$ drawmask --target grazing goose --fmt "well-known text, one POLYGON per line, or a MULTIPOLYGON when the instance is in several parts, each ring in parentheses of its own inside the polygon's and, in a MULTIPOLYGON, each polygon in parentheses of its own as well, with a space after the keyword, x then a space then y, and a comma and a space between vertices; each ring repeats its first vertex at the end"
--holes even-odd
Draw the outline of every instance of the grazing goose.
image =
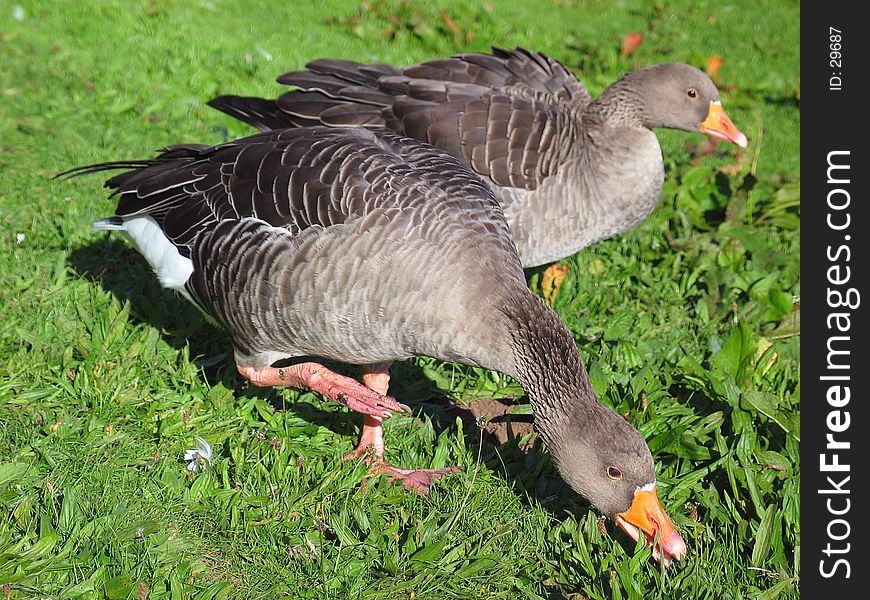
POLYGON ((115 216, 96 222, 95 228, 124 231, 151 265, 163 286, 178 291, 231 333, 237 370, 257 386, 285 385, 315 391, 365 415, 360 444, 345 459, 365 457, 372 469, 424 494, 435 479, 460 469, 402 469, 386 463, 382 419, 408 408, 387 395, 389 363, 421 354, 500 371, 520 381, 533 407, 536 425, 565 481, 637 539, 658 540, 653 554, 665 561, 685 555, 686 547, 658 500, 652 455, 642 437, 623 417, 600 403, 590 385, 571 333, 553 311, 529 290, 504 215, 488 186, 456 160, 437 148, 396 134, 355 128, 311 127, 268 132, 211 147, 188 145, 169 148, 152 160, 109 162, 71 170, 72 175, 124 168, 131 169, 105 182, 119 198, 115 216), (363 384, 328 370, 316 358, 363 365, 363 384))
POLYGON ((221 95, 208 104, 262 130, 310 125, 357 126, 388 130, 431 143, 458 158, 492 186, 509 222, 524 267, 533 267, 569 256, 590 244, 629 229, 647 217, 659 201, 664 175, 661 149, 652 128, 663 127, 703 133, 746 147, 746 137, 735 127, 722 108, 718 90, 709 77, 696 68, 680 63, 661 64, 630 72, 593 101, 583 84, 564 66, 543 54, 519 49, 508 51, 494 49, 492 54, 468 54, 402 68, 326 59, 310 62, 306 71, 286 73, 277 81, 298 87, 274 100, 221 95))

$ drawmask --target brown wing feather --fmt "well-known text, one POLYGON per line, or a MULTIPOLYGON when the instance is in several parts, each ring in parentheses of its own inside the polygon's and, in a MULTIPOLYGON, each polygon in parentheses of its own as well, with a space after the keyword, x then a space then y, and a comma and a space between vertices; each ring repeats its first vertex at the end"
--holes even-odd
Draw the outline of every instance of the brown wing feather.
MULTIPOLYGON (((580 112, 590 101, 589 93, 571 72, 558 62, 540 53, 519 49, 508 51, 495 48, 492 54, 469 53, 399 69, 384 64, 366 65, 350 61, 323 59, 310 62, 305 70, 281 75, 279 82, 301 88, 285 93, 274 101, 274 106, 286 115, 284 126, 318 125, 384 128, 430 143, 444 149, 496 185, 532 190, 558 169, 561 157, 577 142, 569 137, 575 131, 580 112)), ((276 118, 262 102, 242 111, 237 100, 225 100, 215 106, 255 124, 274 124, 276 118)))

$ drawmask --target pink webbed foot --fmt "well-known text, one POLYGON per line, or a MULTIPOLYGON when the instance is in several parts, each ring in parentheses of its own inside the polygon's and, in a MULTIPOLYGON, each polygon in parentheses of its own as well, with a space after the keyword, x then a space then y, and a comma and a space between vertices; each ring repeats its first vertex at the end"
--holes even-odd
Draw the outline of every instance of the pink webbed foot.
POLYGON ((382 418, 391 416, 393 412, 410 412, 410 408, 385 395, 377 392, 351 378, 337 374, 317 363, 307 362, 284 367, 273 367, 259 368, 237 365, 239 372, 254 384, 266 387, 283 385, 306 389, 319 393, 357 412, 382 418))
POLYGON ((370 467, 371 473, 376 474, 385 473, 389 482, 401 482, 403 486, 421 495, 426 495, 433 482, 451 473, 459 472, 463 469, 456 467, 452 467, 436 469, 406 469, 394 467, 385 461, 384 454, 384 448, 382 420, 365 414, 363 418, 363 427, 359 443, 355 449, 343 457, 345 461, 362 458, 370 467))
POLYGON ((405 469, 393 467, 385 462, 380 465, 373 468, 372 472, 388 474, 388 482, 401 481, 403 486, 421 495, 428 494, 430 485, 436 480, 452 473, 462 472, 462 468, 457 466, 437 469, 405 469))
POLYGON ((390 481, 401 481, 404 486, 422 495, 427 494, 433 481, 452 473, 462 471, 458 466, 439 469, 404 469, 390 466, 384 458, 384 445, 382 419, 391 416, 393 412, 410 412, 410 408, 387 395, 389 382, 388 365, 374 365, 363 376, 364 385, 351 378, 336 374, 318 363, 308 362, 284 367, 273 367, 259 368, 237 365, 239 372, 254 384, 265 387, 276 386, 290 386, 317 392, 363 415, 363 428, 358 446, 343 458, 347 460, 362 458, 370 467, 372 474, 385 473, 390 481))

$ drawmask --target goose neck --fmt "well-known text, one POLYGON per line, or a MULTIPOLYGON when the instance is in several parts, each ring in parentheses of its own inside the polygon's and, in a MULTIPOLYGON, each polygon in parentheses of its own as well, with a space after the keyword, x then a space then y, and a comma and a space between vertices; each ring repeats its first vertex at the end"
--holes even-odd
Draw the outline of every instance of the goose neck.
POLYGON ((645 127, 648 119, 645 112, 643 99, 638 91, 624 79, 613 84, 608 88, 594 101, 588 106, 585 112, 588 121, 597 122, 611 126, 630 127, 645 127))
POLYGON ((584 412, 584 406, 599 404, 589 382, 573 337, 567 327, 556 314, 537 297, 533 297, 530 301, 512 312, 513 326, 512 330, 515 360, 515 371, 514 376, 526 392, 535 412, 537 422, 548 422, 573 418, 584 412))

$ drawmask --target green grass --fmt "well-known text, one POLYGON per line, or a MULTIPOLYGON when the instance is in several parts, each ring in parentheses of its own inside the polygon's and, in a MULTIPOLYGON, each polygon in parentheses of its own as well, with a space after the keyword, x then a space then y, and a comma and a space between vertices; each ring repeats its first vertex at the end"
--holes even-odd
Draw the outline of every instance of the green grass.
MULTIPOLYGON (((799 158, 799 6, 793 2, 624 2, 618 11, 610 1, 469 2, 275 2, 267 8, 248 0, 0 2, 0 439, 0 587, 3 598, 723 598, 797 598, 799 585, 799 158), (476 396, 519 397, 522 390, 501 375, 423 358, 394 367, 395 393, 420 411, 387 421, 388 458, 404 466, 462 465, 466 474, 445 479, 424 499, 339 460, 355 444, 358 418, 307 393, 249 388, 234 371, 228 338, 182 301, 159 289, 143 260, 124 241, 90 232, 90 222, 113 211, 99 179, 50 180, 59 171, 89 162, 146 157, 161 146, 181 142, 214 143, 252 131, 209 109, 204 102, 219 93, 276 94, 275 76, 324 56, 403 64, 491 46, 542 49, 577 71, 595 95, 628 68, 675 59, 703 66, 706 56, 722 55, 722 98, 731 117, 751 139, 739 162, 734 147, 721 145, 710 155, 698 155, 699 135, 661 131, 668 174, 660 205, 643 226, 564 260, 570 271, 552 302, 575 334, 597 393, 645 434, 658 464, 661 498, 689 544, 690 556, 666 571, 564 486, 540 445, 522 453, 523 438, 498 446, 483 430, 456 414, 476 396), (213 444, 215 457, 208 471, 188 475, 182 456, 198 434, 213 444), (619 56, 622 35, 642 31, 645 41, 628 59, 619 56)), ((529 278, 537 290, 541 272, 529 278)))

